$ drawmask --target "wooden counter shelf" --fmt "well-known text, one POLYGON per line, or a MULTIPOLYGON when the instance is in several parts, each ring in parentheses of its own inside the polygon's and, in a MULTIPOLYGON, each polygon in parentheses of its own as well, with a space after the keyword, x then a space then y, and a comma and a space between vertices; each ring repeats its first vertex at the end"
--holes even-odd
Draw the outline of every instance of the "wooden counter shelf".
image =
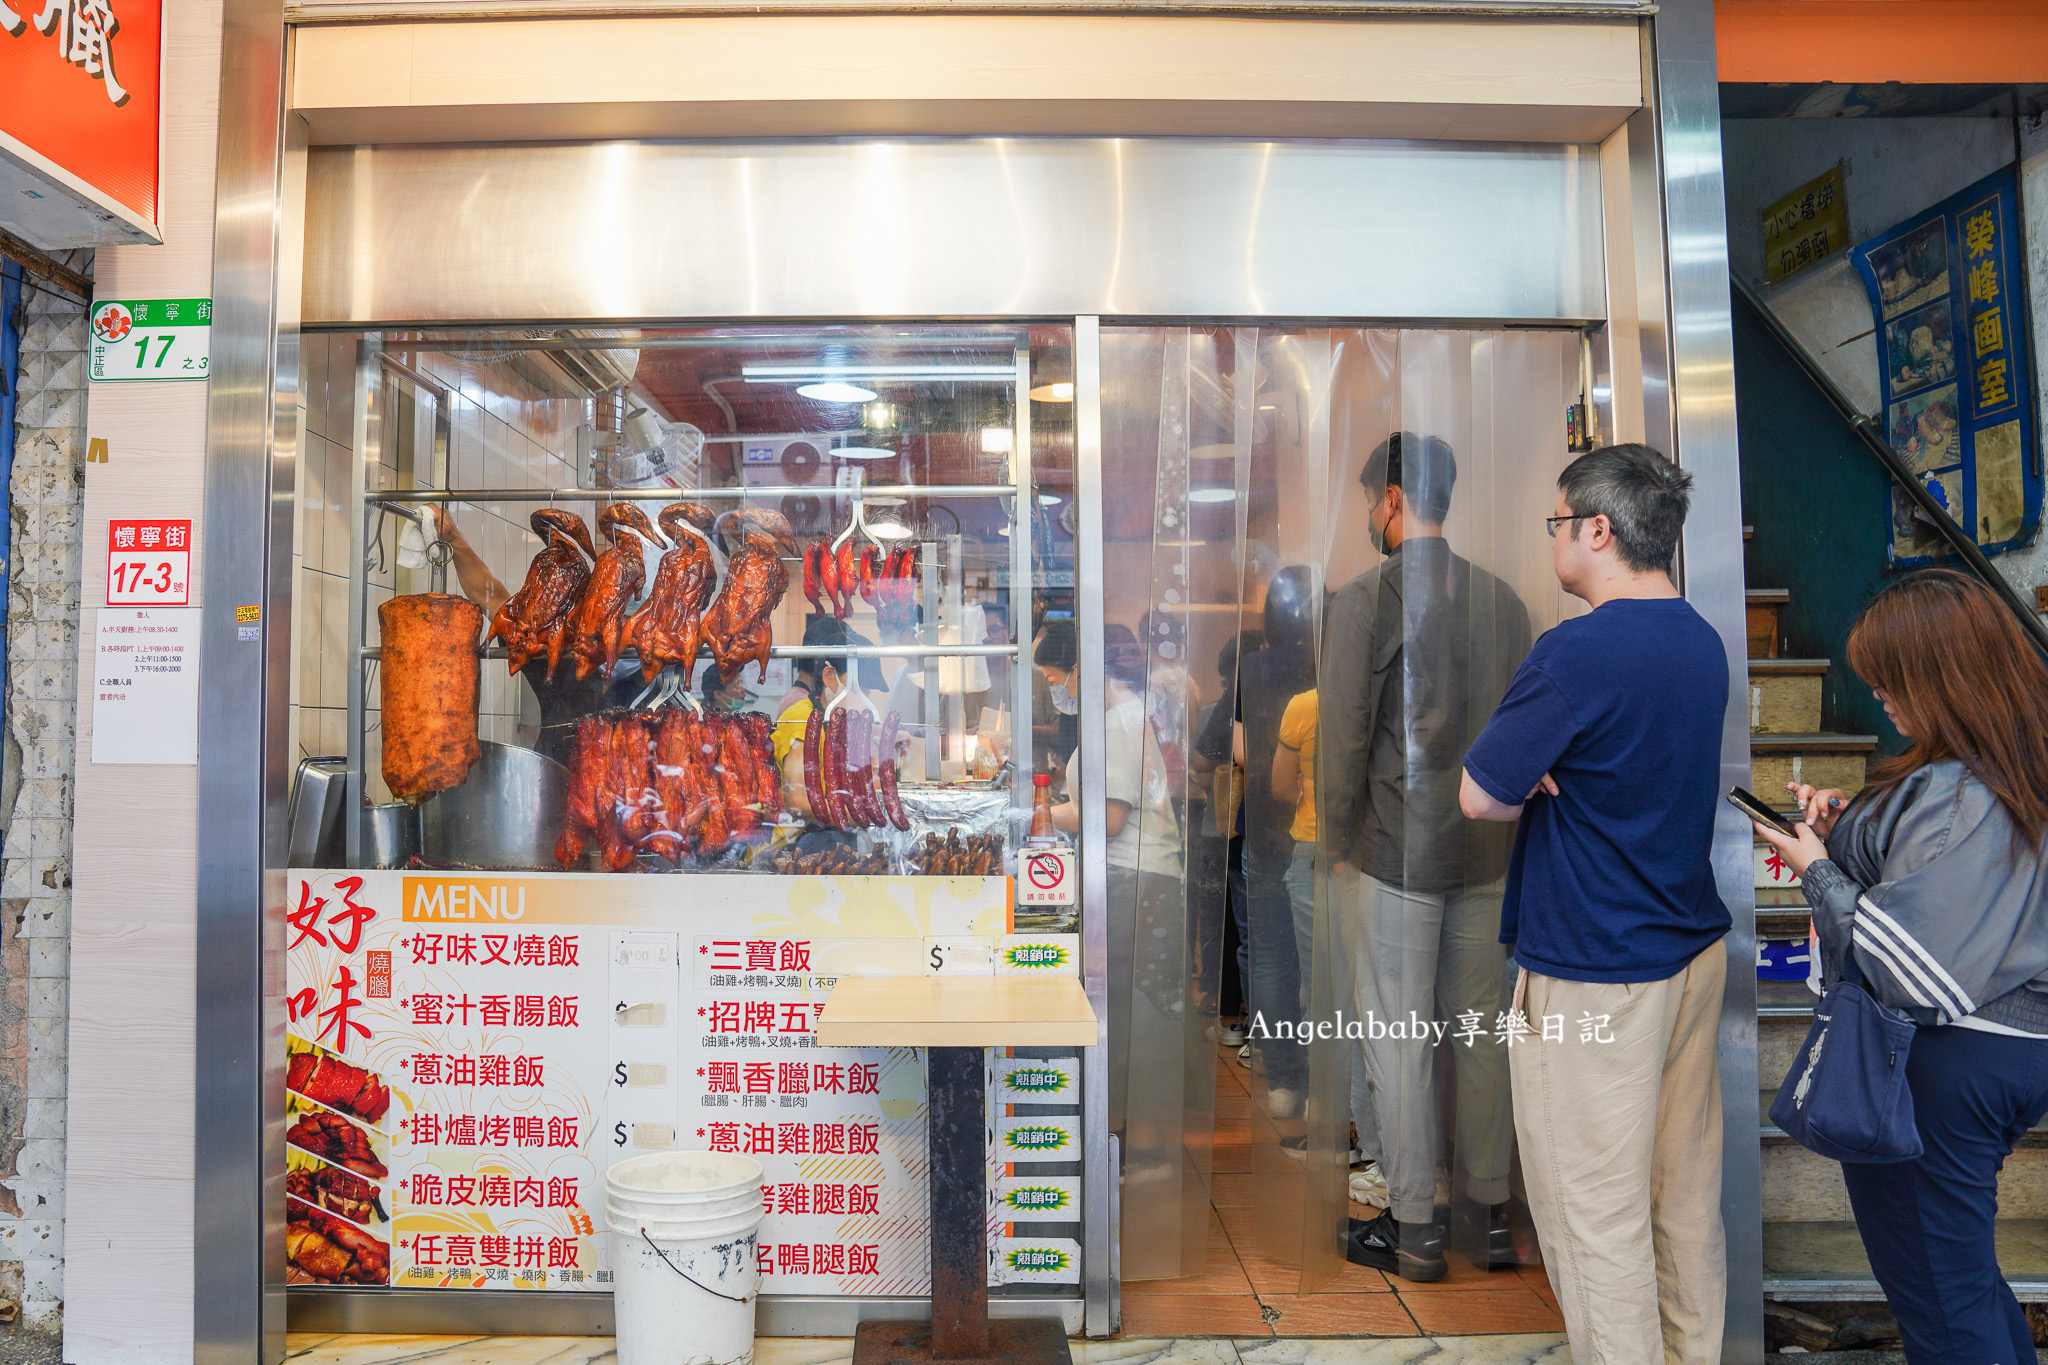
POLYGON ((1072 1365, 1063 1323, 1058 1317, 988 1320, 985 1182, 985 1047, 1093 1047, 1099 1024, 1078 977, 842 977, 835 983, 816 1025, 819 1046, 918 1046, 928 1048, 928 1128, 932 1321, 871 1321, 858 1324, 853 1365, 975 1365, 1004 1361, 1019 1365, 1072 1365))
POLYGON ((1011 1047, 1092 1046, 1097 1042, 1098 1023, 1078 977, 942 976, 938 977, 839 977, 816 1024, 819 1046, 1011 1047))

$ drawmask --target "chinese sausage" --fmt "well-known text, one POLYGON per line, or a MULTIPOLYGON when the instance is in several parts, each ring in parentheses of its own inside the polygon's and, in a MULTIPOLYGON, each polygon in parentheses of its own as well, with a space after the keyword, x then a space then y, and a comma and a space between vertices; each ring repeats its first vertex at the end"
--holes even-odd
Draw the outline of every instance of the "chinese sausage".
POLYGON ((477 730, 481 660, 477 644, 484 625, 482 609, 465 598, 441 592, 394 597, 378 608, 381 651, 379 677, 382 732, 382 775, 394 799, 414 805, 432 794, 461 785, 481 753, 477 730))
POLYGON ((548 678, 552 680, 568 637, 571 617, 588 581, 596 552, 589 530, 580 516, 562 509, 546 508, 534 512, 528 521, 545 546, 532 560, 522 588, 503 604, 490 624, 491 635, 501 640, 507 649, 509 673, 518 674, 535 655, 546 653, 548 678))

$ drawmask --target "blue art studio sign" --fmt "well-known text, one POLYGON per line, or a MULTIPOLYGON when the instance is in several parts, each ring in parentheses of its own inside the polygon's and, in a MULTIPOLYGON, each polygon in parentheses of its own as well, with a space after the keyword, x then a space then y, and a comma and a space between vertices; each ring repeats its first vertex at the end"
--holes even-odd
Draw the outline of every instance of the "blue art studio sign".
MULTIPOLYGON (((1869 292, 1876 315, 1885 433, 1918 479, 1989 554, 2025 543, 2040 523, 2042 499, 2016 173, 2008 167, 1852 250, 1853 258, 1869 292)), ((1900 568, 1936 560, 1942 544, 1901 491, 1891 495, 1888 559, 1900 568)))

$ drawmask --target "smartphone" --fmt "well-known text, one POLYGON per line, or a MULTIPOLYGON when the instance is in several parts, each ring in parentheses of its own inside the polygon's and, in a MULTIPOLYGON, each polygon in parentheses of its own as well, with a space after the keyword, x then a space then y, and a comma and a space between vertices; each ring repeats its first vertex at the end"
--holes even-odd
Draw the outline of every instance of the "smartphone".
POLYGON ((1726 800, 1749 818, 1790 838, 1797 838, 1797 831, 1759 798, 1742 787, 1730 787, 1726 800))

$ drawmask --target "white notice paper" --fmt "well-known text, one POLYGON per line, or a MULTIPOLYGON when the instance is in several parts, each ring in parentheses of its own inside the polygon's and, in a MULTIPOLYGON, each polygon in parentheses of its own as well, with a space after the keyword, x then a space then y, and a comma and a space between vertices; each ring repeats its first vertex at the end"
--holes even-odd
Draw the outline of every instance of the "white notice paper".
POLYGON ((94 666, 92 762, 110 764, 196 764, 197 751, 197 707, 200 621, 198 608, 109 608, 98 609, 94 666))

